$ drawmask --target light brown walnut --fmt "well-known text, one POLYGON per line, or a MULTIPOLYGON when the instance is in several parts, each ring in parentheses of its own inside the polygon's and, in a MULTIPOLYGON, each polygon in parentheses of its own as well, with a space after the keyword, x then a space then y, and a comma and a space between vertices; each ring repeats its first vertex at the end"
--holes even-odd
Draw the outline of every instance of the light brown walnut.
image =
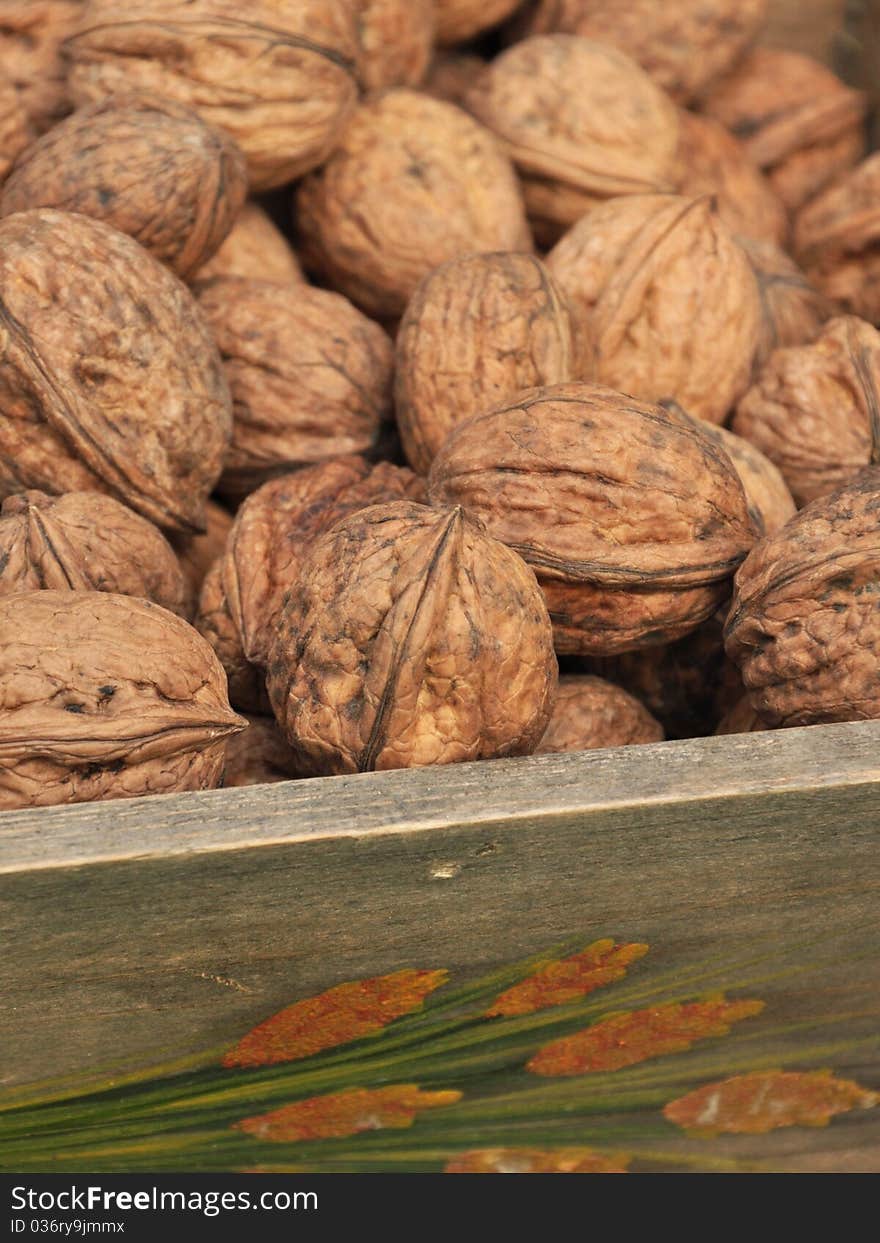
POLYGON ((66 80, 67 66, 61 53, 62 41, 72 32, 82 12, 82 0, 4 0, 0 5, 0 66, 13 81, 28 120, 36 133, 44 133, 71 110, 66 80))
POLYGON ((400 315, 421 279, 439 264, 468 252, 532 249, 520 188, 511 164, 490 133, 459 108, 414 91, 396 88, 362 105, 346 130, 342 143, 322 169, 304 180, 298 193, 297 220, 304 262, 369 313, 390 318, 400 315))
POLYGON ((433 50, 435 23, 435 0, 353 0, 358 17, 361 51, 359 64, 361 80, 366 88, 374 91, 400 85, 419 86, 426 74, 433 50))
POLYGON ((8 216, 0 224, 0 497, 32 489, 53 493, 94 490, 111 493, 161 527, 185 532, 203 529, 205 501, 218 478, 231 433, 231 403, 218 352, 195 301, 184 285, 131 238, 89 217, 45 208, 8 216))
POLYGON ((192 600, 197 600, 204 580, 209 570, 222 554, 233 522, 233 516, 221 505, 210 499, 206 504, 205 515, 206 531, 200 534, 172 533, 169 537, 187 581, 192 600))
POLYGON ((13 81, 2 67, 0 61, 0 184, 6 178, 16 159, 32 140, 31 124, 22 104, 20 96, 13 81))
POLYGON ((288 241, 259 204, 249 201, 245 205, 225 240, 215 254, 196 273, 196 280, 206 280, 218 276, 235 276, 258 280, 267 280, 285 284, 304 284, 305 280, 299 261, 288 241))
POLYGON ((396 338, 395 409, 403 447, 412 468, 424 475, 451 429, 469 417, 495 407, 521 390, 571 380, 576 374, 571 319, 567 302, 542 263, 532 255, 509 252, 462 257, 441 266, 422 281, 407 309, 396 338))
POLYGON ((835 313, 834 304, 817 289, 787 253, 774 244, 738 235, 737 240, 747 255, 757 281, 761 307, 761 319, 758 347, 755 358, 755 373, 759 370, 776 348, 803 344, 816 339, 825 321, 835 313))
POLYGON ((523 0, 434 0, 437 40, 442 45, 452 45, 465 42, 499 24, 513 13, 523 0))
POLYGON ((223 787, 236 787, 267 784, 294 779, 299 776, 294 756, 273 716, 247 716, 248 727, 245 731, 231 736, 226 743, 226 756, 223 787))
POLYGON ((479 75, 487 69, 487 62, 480 56, 472 52, 447 52, 438 54, 431 65, 420 89, 436 98, 461 107, 466 107, 466 97, 479 75))
POLYGON ((213 788, 222 780, 226 739, 247 725, 229 709, 223 670, 208 645, 186 622, 152 602, 102 592, 46 590, 0 598, 0 806, 3 810, 213 788))
POLYGON ((556 703, 550 722, 536 753, 544 754, 616 747, 662 741, 665 736, 663 728, 637 699, 622 688, 600 678, 587 675, 569 675, 560 677, 556 703))
POLYGON ((317 540, 284 609, 280 631, 270 654, 267 682, 273 709, 303 771, 317 775, 441 764, 532 753, 546 730, 556 690, 557 670, 547 609, 531 568, 458 507, 434 509, 407 501, 367 507, 338 523, 317 540))

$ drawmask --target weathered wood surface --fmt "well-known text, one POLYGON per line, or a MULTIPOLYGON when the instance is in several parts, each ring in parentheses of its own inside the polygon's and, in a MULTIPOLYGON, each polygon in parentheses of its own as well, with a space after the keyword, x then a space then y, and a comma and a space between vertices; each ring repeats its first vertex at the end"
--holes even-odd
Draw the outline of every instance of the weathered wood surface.
MULTIPOLYGON (((709 955, 736 958, 817 938, 824 949, 806 975, 769 982, 763 993, 784 1021, 818 998, 832 1013, 863 1015, 840 1025, 845 1034, 863 1035, 877 1023, 864 1009, 880 997, 880 723, 863 723, 430 770, 339 778, 230 791, 8 814, 0 819, 0 908, 3 1080, 8 1085, 119 1062, 146 1063, 228 1042, 290 1001, 346 979, 414 965, 471 973, 542 949, 565 936, 609 936, 648 941, 655 956, 682 968, 709 955)), ((880 1109, 849 1125, 772 1137, 779 1168, 876 1168, 880 1149, 880 1109)), ((880 1060, 841 1053, 833 1067, 880 1087, 880 1060)))

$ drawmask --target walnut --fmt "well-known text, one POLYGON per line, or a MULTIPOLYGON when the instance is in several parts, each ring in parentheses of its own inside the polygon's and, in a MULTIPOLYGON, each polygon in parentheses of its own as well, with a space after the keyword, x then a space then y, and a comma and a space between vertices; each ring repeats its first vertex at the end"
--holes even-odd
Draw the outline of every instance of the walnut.
POLYGON ((752 706, 747 695, 740 698, 736 703, 721 719, 715 731, 715 735, 730 735, 764 731, 769 728, 752 706))
POLYGON ((343 296, 325 290, 229 277, 215 279, 197 287, 199 303, 219 347, 233 400, 233 437, 220 485, 222 493, 239 499, 269 478, 310 462, 375 449, 391 416, 392 345, 383 329, 352 306, 343 296))
POLYGON ((436 98, 464 108, 467 95, 479 75, 487 69, 487 62, 480 56, 472 52, 448 52, 439 54, 434 60, 422 85, 422 90, 436 98))
POLYGON ((532 753, 546 730, 558 681, 550 623, 535 576, 525 563, 458 507, 438 510, 403 501, 366 508, 337 523, 315 542, 295 588, 291 591, 269 660, 267 684, 273 709, 303 771, 318 775, 439 764, 532 753))
POLYGON ((792 51, 756 47, 703 101, 703 109, 739 137, 753 161, 765 172, 773 188, 789 210, 794 211, 835 178, 856 163, 864 151, 865 140, 862 125, 866 109, 865 94, 846 87, 830 69, 808 57, 792 51))
POLYGON ((782 245, 787 239, 789 228, 788 213, 769 183, 753 163, 741 143, 720 124, 707 117, 682 110, 680 114, 681 137, 679 156, 681 170, 680 193, 686 198, 715 193, 719 217, 735 236, 744 236, 782 245))
POLYGON ((563 382, 575 377, 571 321, 566 301, 542 263, 529 254, 498 253, 466 256, 441 266, 423 280, 405 312, 396 340, 395 405, 399 430, 406 455, 413 469, 426 474, 434 455, 454 426, 470 416, 495 407, 522 389, 563 382))
POLYGON ((226 738, 246 725, 228 706, 223 670, 206 643, 186 622, 151 602, 108 593, 46 590, 0 598, 0 810, 211 788, 221 782, 226 738))
POLYGON ((523 0, 434 0, 437 40, 440 45, 451 45, 465 42, 498 24, 511 15, 523 0))
POLYGON ((206 503, 205 512, 206 531, 201 534, 171 534, 170 541, 177 555, 184 574, 187 580, 192 597, 197 600, 204 580, 209 570, 223 553, 233 521, 232 514, 215 502, 210 500, 206 503))
POLYGON ((4 0, 0 7, 0 66, 13 81, 25 112, 35 132, 43 133, 70 111, 66 79, 67 68, 60 51, 62 42, 73 29, 82 12, 82 0, 4 0))
POLYGON ((742 248, 736 243, 720 219, 711 196, 689 199, 676 196, 634 196, 613 200, 594 209, 566 234, 546 259, 549 270, 574 305, 586 348, 592 352, 592 365, 586 373, 602 383, 650 402, 675 401, 690 413, 720 424, 749 383, 760 330, 760 301, 755 276, 742 248))
POLYGON ((24 109, 18 92, 12 80, 0 66, 0 183, 6 178, 17 156, 26 148, 32 137, 30 123, 24 109))
POLYGON ((665 736, 662 727, 638 700, 620 687, 597 677, 585 675, 568 675, 560 678, 556 703, 550 722, 536 754, 580 751, 662 741, 665 736))
POLYGON ((0 497, 35 488, 52 494, 93 489, 112 494, 163 528, 202 530, 204 502, 218 477, 231 432, 231 405, 219 357, 196 305, 186 288, 131 238, 84 216, 47 209, 17 213, 0 221, 0 299, 5 310, 0 338, 0 497))
POLYGON ((771 728, 880 717, 880 607, 880 551, 877 534, 880 505, 880 469, 867 469, 834 494, 812 502, 775 535, 763 539, 737 573, 734 598, 724 632, 727 652, 740 666, 752 707, 771 728))
POLYGON ((7 215, 33 207, 50 207, 94 217, 128 234, 185 279, 220 247, 243 204, 248 190, 243 156, 228 137, 204 124, 190 108, 149 97, 112 97, 74 113, 33 144, 18 162, 1 193, 0 214, 7 215))
POLYGON ((491 533, 517 551, 534 567, 548 602, 558 652, 601 656, 669 642, 694 629, 715 611, 729 590, 729 580, 755 539, 741 483, 727 455, 697 425, 603 387, 571 383, 525 392, 501 409, 476 416, 454 430, 436 455, 427 484, 433 504, 460 504, 483 519, 491 533))
POLYGON ((758 447, 779 468, 799 505, 834 491, 867 465, 880 462, 880 333, 869 324, 852 316, 831 319, 814 343, 775 351, 752 387, 738 405, 733 425, 735 431, 758 447))
POLYGON ((679 141, 679 120, 677 108, 631 59, 614 48, 568 35, 549 35, 528 39, 500 54, 477 80, 466 98, 467 106, 503 143, 523 178, 527 210, 539 240, 548 245, 597 202, 622 195, 674 190, 679 174, 676 158, 679 141))
POLYGON ((304 180, 299 191, 297 217, 305 261, 369 313, 387 317, 399 316, 422 277, 445 260, 470 252, 532 249, 516 173, 490 133, 458 108, 414 91, 395 89, 361 106, 347 130, 341 145, 323 168, 304 180))
POLYGON ((354 0, 358 17, 361 47, 360 76, 367 90, 378 90, 399 85, 417 86, 425 76, 432 55, 435 23, 434 0, 354 0))
POLYGON ((126 0, 86 0, 79 25, 64 47, 70 59, 69 87, 76 104, 92 103, 124 90, 145 90, 195 108, 206 122, 230 133, 246 156, 251 187, 257 191, 283 185, 322 163, 336 144, 358 100, 357 61, 360 52, 354 7, 348 0, 299 0, 295 3, 253 0, 244 7, 236 0, 126 0))
POLYGON ((869 157, 808 204, 796 217, 794 231, 795 251, 807 274, 822 292, 847 311, 880 325, 880 185, 880 151, 869 157))
POLYGON ((823 324, 834 312, 833 304, 811 283, 803 272, 785 252, 774 244, 739 235, 737 241, 746 253, 757 280, 761 307, 761 318, 758 349, 755 358, 755 371, 760 370, 775 348, 800 344, 813 340, 820 332, 823 324))
POLYGON ((43 589, 108 592, 148 599, 184 617, 188 614, 187 583, 174 551, 154 525, 114 499, 96 492, 74 492, 57 498, 33 491, 6 498, 0 510, 0 596, 43 589))
POLYGON ((268 280, 280 283, 301 284, 306 282, 296 255, 284 236, 264 210, 256 202, 247 202, 241 212, 227 237, 214 256, 197 271, 197 280, 205 280, 218 276, 237 276, 257 280, 268 280))
POLYGON ((235 787, 273 783, 292 779, 299 776, 294 756, 273 717, 252 715, 247 717, 248 727, 244 732, 232 735, 226 743, 226 762, 223 783, 224 787, 235 787))
POLYGON ((624 3, 605 0, 536 0, 520 29, 533 34, 559 31, 586 37, 622 49, 679 102, 686 103, 703 93, 717 78, 726 73, 759 34, 765 18, 768 0, 628 0, 624 3))
POLYGON ((411 471, 384 462, 373 466, 363 457, 353 455, 320 463, 269 482, 248 497, 239 510, 222 555, 205 579, 196 626, 214 647, 228 674, 231 701, 246 710, 268 709, 263 672, 287 591, 296 584, 302 564, 317 536, 350 513, 380 501, 424 500, 424 485, 411 471))

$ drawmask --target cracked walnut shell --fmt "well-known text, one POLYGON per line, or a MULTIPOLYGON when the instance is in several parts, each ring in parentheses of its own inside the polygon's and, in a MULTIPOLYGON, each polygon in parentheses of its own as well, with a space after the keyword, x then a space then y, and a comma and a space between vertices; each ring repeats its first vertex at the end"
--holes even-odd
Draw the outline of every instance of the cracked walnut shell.
POLYGON ((401 314, 422 277, 442 263, 465 253, 532 249, 518 181, 510 163, 490 133, 459 108, 414 91, 396 88, 362 105, 347 128, 342 143, 323 168, 304 180, 298 193, 297 220, 304 261, 370 314, 390 318, 401 314))
POLYGON ((565 235, 547 258, 547 267, 574 307, 584 354, 591 354, 588 377, 651 403, 677 402, 684 410, 710 422, 721 423, 750 382, 753 360, 760 338, 761 308, 755 275, 745 253, 722 222, 711 197, 637 196, 614 199, 593 209, 565 235))
POLYGON ((224 134, 206 125, 192 109, 150 97, 112 97, 75 112, 30 146, 3 187, 0 208, 2 216, 37 207, 51 207, 96 218, 129 235, 184 279, 213 255, 231 229, 247 195, 245 160, 232 141, 224 134))
POLYGON ((637 699, 622 688, 600 678, 588 675, 568 675, 560 678, 556 702, 548 727, 535 753, 544 754, 616 747, 662 741, 665 736, 663 728, 637 699))
POLYGON ((459 504, 482 519, 491 533, 514 549, 534 568, 547 599, 558 652, 585 655, 606 655, 674 641, 711 616, 729 593, 729 580, 755 539, 743 487, 726 453, 697 425, 608 389, 586 384, 569 384, 521 393, 509 405, 471 419, 454 430, 434 460, 428 482, 429 499, 435 504, 459 504))
POLYGON ((751 705, 770 728, 880 718, 880 542, 880 469, 868 469, 831 496, 812 502, 777 534, 758 543, 737 574, 733 601, 725 628, 726 651, 740 667, 751 705))
POLYGON ((454 426, 473 415, 495 407, 522 389, 564 382, 575 377, 571 319, 566 301, 542 263, 534 256, 516 252, 466 256, 441 266, 423 280, 410 302, 396 337, 395 405, 398 427, 405 452, 412 468, 426 475, 433 457, 454 426))
POLYGON ((217 480, 231 432, 230 400, 217 351, 190 292, 163 266, 126 235, 81 215, 41 209, 8 216, 0 224, 0 497, 36 488, 51 493, 94 490, 110 493, 165 529, 188 531, 203 529, 205 500, 217 480))
POLYGON ((458 507, 435 509, 406 501, 366 508, 340 522, 316 541, 296 588, 291 592, 270 657, 267 680, 272 706, 303 771, 317 775, 441 764, 532 753, 546 730, 556 689, 557 671, 547 610, 531 569, 458 507))
POLYGON ((221 782, 226 739, 246 724, 229 708, 223 671, 207 644, 185 621, 150 602, 107 593, 47 590, 0 598, 0 810, 212 788, 221 782))
POLYGON ((360 51, 354 9, 349 0, 252 0, 244 7, 236 0, 129 0, 121 7, 117 0, 86 0, 79 25, 64 46, 70 60, 69 87, 76 104, 92 103, 125 90, 145 90, 194 108, 206 122, 229 133, 245 154, 252 189, 263 190, 286 184, 322 163, 336 144, 358 98, 357 62, 360 51))

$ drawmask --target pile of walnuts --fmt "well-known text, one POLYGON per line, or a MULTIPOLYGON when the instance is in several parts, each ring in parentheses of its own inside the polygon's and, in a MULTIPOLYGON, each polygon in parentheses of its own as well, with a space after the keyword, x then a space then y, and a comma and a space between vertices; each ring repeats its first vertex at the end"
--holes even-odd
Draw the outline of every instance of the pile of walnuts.
POLYGON ((865 98, 808 57, 759 46, 766 0, 250 0, 9 0, 0 7, 0 802, 6 809, 880 717, 880 154, 865 157, 865 98))

